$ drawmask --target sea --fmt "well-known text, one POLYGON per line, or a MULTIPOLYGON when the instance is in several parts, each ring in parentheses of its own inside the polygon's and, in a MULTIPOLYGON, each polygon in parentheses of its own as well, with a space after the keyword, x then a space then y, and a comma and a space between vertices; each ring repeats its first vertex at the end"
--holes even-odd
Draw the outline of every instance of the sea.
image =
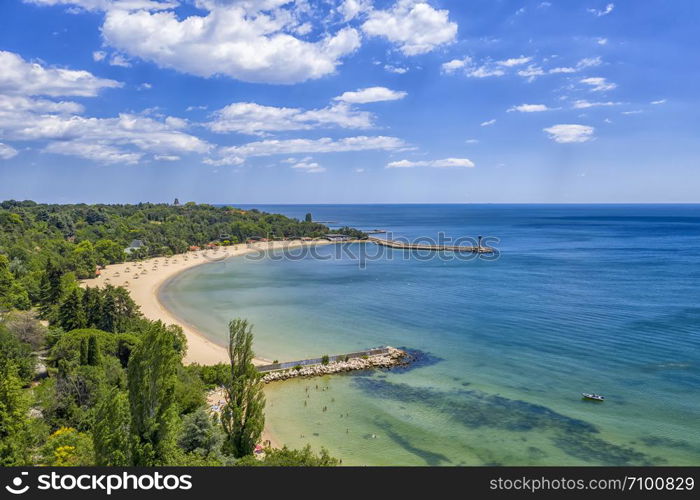
POLYGON ((468 244, 479 236, 496 253, 478 255, 391 249, 372 243, 350 243, 220 260, 182 272, 161 288, 160 298, 169 309, 222 345, 226 343, 228 321, 246 317, 254 326, 256 354, 271 360, 288 361, 388 345, 408 349, 417 359, 408 367, 271 383, 267 387, 267 425, 276 440, 291 447, 323 448, 349 465, 700 465, 700 205, 625 205, 377 204, 373 205, 249 205, 243 206, 303 219, 306 213, 334 228, 344 226, 388 231, 374 236, 411 241, 468 244), (582 392, 602 393, 605 402, 583 401, 582 392))

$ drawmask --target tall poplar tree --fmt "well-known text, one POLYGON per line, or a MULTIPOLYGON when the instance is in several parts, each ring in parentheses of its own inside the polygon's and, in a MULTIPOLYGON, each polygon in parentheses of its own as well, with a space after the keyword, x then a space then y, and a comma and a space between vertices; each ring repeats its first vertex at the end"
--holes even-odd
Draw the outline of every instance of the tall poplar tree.
POLYGON ((137 466, 158 466, 167 465, 174 457, 176 445, 177 412, 174 398, 177 368, 180 363, 180 355, 176 348, 177 340, 174 333, 168 329, 161 321, 150 324, 141 342, 131 355, 128 366, 128 383, 130 408, 133 464, 137 466))
POLYGON ((222 412, 221 421, 226 437, 223 450, 237 458, 252 454, 264 428, 264 412, 265 402, 262 378, 252 362, 254 356, 252 348, 253 338, 252 329, 247 320, 236 319, 229 322, 229 343, 230 377, 225 386, 225 394, 226 404, 222 412))
POLYGON ((130 434, 130 416, 129 401, 127 395, 114 386, 102 394, 97 405, 95 421, 92 431, 97 466, 127 466, 132 465, 130 434))

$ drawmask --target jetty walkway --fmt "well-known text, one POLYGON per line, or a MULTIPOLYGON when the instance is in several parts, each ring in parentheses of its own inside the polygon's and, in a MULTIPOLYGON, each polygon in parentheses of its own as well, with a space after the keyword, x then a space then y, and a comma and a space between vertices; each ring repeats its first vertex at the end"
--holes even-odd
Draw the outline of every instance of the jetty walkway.
POLYGON ((482 246, 460 246, 438 245, 423 243, 411 243, 385 239, 370 236, 367 241, 369 241, 384 246, 397 249, 410 250, 444 251, 468 253, 490 254, 496 252, 493 248, 482 246))

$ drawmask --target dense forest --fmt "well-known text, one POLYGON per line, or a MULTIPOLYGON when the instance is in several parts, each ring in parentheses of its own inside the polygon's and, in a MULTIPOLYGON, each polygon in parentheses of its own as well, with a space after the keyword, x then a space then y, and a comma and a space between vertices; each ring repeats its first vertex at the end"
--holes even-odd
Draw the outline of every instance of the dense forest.
MULTIPOLYGON (((324 451, 317 455, 310 450, 268 449, 263 459, 252 457, 264 425, 264 397, 258 372, 252 367, 252 327, 242 319, 230 322, 230 364, 212 366, 182 365, 188 344, 179 327, 145 319, 125 288, 81 288, 78 279, 92 277, 101 265, 183 252, 192 246, 228 244, 261 238, 271 239, 317 237, 330 230, 308 217, 303 221, 257 211, 190 203, 182 205, 148 204, 130 205, 48 205, 25 201, 0 202, 0 465, 112 465, 335 465, 339 462, 324 451), (206 394, 216 388, 223 390, 226 403, 219 413, 210 412, 206 394), (124 251, 134 239, 144 244, 129 253, 124 251)), ((348 228, 353 237, 363 235, 348 228)))

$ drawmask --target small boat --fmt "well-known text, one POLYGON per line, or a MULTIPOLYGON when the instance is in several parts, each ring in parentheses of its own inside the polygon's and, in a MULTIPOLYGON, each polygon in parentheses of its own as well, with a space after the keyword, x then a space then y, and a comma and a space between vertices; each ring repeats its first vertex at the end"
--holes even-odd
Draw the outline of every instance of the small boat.
POLYGON ((601 395, 593 393, 582 393, 582 398, 586 400, 599 401, 601 402, 605 400, 605 397, 601 395))

